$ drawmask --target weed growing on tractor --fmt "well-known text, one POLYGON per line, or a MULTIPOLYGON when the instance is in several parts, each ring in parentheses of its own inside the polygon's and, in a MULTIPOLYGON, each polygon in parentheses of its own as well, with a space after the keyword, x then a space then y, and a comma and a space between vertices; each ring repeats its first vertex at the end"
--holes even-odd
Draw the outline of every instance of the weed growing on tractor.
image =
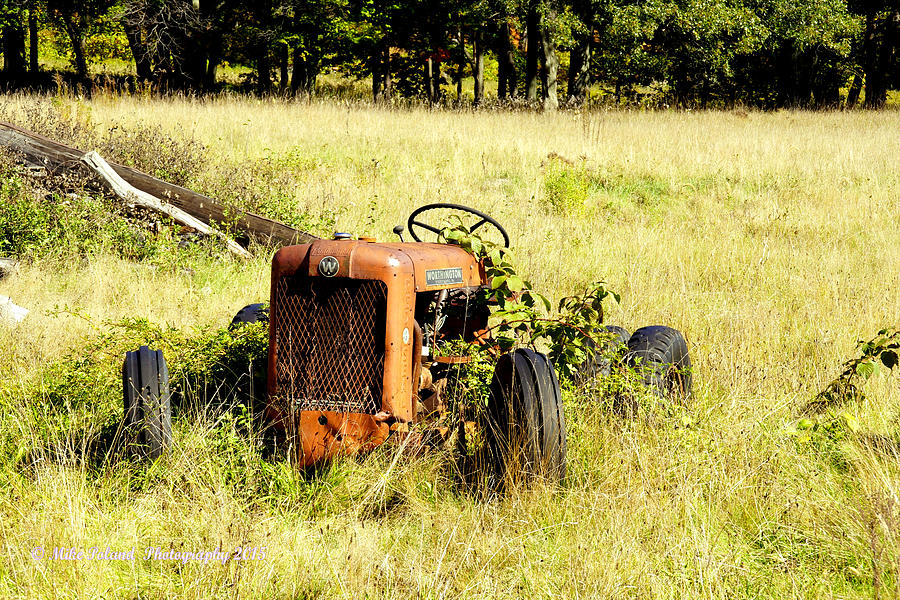
POLYGON ((603 301, 610 297, 619 302, 619 295, 606 289, 604 282, 596 282, 579 294, 561 298, 556 315, 551 314, 551 304, 547 297, 533 289, 531 282, 518 273, 511 254, 507 249, 471 233, 462 222, 454 222, 442 231, 442 238, 463 248, 485 263, 485 270, 491 286, 482 290, 476 300, 486 305, 496 305, 497 309, 492 313, 494 338, 500 350, 505 351, 524 344, 533 347, 547 346, 550 357, 563 380, 574 379, 582 366, 609 337, 603 328, 603 301))

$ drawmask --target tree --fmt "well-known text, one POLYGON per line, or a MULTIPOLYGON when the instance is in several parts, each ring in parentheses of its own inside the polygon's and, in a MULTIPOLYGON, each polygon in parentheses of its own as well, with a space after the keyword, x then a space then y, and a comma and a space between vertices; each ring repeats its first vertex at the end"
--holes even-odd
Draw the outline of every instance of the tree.
POLYGON ((897 60, 896 56, 900 42, 900 3, 895 0, 852 0, 849 7, 852 12, 863 16, 865 20, 861 44, 856 44, 854 56, 857 68, 848 96, 847 104, 852 107, 858 99, 864 79, 865 85, 865 107, 877 109, 884 106, 892 74, 896 71, 897 60))
POLYGON ((498 65, 498 99, 516 98, 517 93, 516 51, 512 41, 513 28, 511 15, 503 14, 498 28, 496 49, 498 65))
POLYGON ((607 2, 592 2, 588 0, 574 0, 571 7, 575 17, 571 30, 573 41, 570 47, 570 61, 568 73, 568 82, 567 97, 570 104, 580 105, 585 102, 588 90, 591 84, 591 62, 595 29, 598 21, 598 12, 602 12, 607 2))
POLYGON ((39 10, 37 0, 32 0, 29 5, 28 10, 28 26, 29 48, 29 70, 32 74, 36 74, 39 70, 38 51, 38 14, 39 10))
POLYGON ((290 49, 292 56, 292 71, 290 79, 290 88, 292 92, 307 95, 314 94, 317 77, 326 59, 337 54, 351 36, 351 25, 348 21, 350 9, 346 0, 288 0, 281 7, 279 11, 282 16, 282 34, 279 42, 286 49, 290 49))
POLYGON ((853 37, 858 33, 858 22, 849 14, 845 0, 758 0, 749 5, 758 17, 765 35, 761 36, 759 48, 750 59, 756 64, 748 70, 754 74, 742 87, 744 93, 750 93, 750 84, 759 89, 770 89, 770 96, 767 105, 796 107, 835 106, 839 103, 839 89, 850 76, 848 59, 851 50, 853 37))
POLYGON ((122 6, 120 18, 133 55, 138 76, 142 80, 153 80, 167 88, 199 90, 211 90, 215 88, 217 67, 222 59, 222 36, 234 17, 238 2, 234 0, 126 0, 122 6))
POLYGON ((3 65, 3 73, 10 78, 17 78, 24 74, 26 69, 25 48, 25 31, 24 24, 26 20, 25 11, 20 3, 9 0, 0 0, 0 38, 2 38, 2 50, 4 58, 3 65))
POLYGON ((81 81, 88 81, 89 77, 87 60, 84 43, 85 34, 95 20, 107 12, 113 4, 113 0, 47 0, 48 13, 59 21, 70 40, 74 56, 76 72, 81 81))

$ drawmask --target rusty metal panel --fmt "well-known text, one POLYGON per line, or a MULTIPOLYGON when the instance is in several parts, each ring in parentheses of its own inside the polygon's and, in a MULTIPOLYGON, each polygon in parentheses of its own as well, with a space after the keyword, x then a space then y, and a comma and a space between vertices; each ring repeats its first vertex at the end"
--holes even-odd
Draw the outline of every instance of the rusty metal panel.
POLYGON ((379 244, 407 255, 412 262, 414 270, 416 292, 441 290, 482 285, 486 280, 484 268, 473 256, 458 246, 446 244, 426 243, 405 243, 401 244, 379 244))
POLYGON ((327 411, 341 413, 377 414, 382 407, 385 349, 385 328, 387 305, 387 287, 383 281, 311 277, 297 275, 282 277, 275 283, 273 321, 275 368, 274 396, 269 400, 295 411, 327 411))

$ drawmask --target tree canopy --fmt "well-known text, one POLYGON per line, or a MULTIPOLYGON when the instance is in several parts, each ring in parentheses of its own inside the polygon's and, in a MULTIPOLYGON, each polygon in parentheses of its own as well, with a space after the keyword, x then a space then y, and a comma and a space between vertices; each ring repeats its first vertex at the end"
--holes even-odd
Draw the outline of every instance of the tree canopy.
POLYGON ((463 80, 474 79, 471 99, 477 106, 486 96, 485 78, 496 80, 498 100, 532 102, 553 109, 559 101, 578 105, 590 98, 611 102, 672 104, 682 106, 726 106, 738 103, 766 108, 854 106, 863 98, 866 107, 880 108, 899 83, 900 1, 891 0, 253 0, 0 0, 3 76, 8 86, 24 80, 28 71, 39 71, 37 42, 47 32, 72 62, 76 76, 87 82, 91 65, 115 50, 133 64, 135 78, 161 89, 204 93, 220 89, 219 67, 226 62, 252 68, 246 87, 256 93, 316 94, 318 75, 327 70, 371 81, 374 101, 388 101, 393 97, 419 97, 433 103, 464 99, 463 80), (119 42, 86 43, 109 38, 119 42))

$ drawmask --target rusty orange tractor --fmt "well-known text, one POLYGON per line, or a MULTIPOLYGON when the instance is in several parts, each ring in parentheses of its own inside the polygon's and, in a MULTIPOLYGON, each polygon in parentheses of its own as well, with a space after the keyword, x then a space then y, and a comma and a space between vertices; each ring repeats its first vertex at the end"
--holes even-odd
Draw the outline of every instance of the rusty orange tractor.
MULTIPOLYGON (((332 239, 281 248, 272 260, 271 293, 268 310, 269 334, 266 415, 272 425, 283 431, 293 459, 301 466, 318 465, 339 453, 352 454, 371 450, 393 436, 404 437, 412 425, 440 415, 449 408, 445 392, 455 366, 469 359, 465 356, 439 356, 435 350, 444 342, 457 339, 491 345, 488 327, 489 307, 472 300, 479 289, 489 284, 484 263, 458 245, 422 241, 428 235, 438 237, 441 223, 427 217, 450 210, 469 219, 468 229, 509 246, 509 236, 496 220, 483 213, 460 205, 430 204, 415 210, 406 225, 414 241, 404 243, 402 226, 394 229, 401 241, 387 244, 339 233, 332 239)), ((557 479, 564 477, 566 450, 565 421, 556 372, 546 355, 522 347, 508 354, 498 354, 483 417, 480 438, 486 460, 481 462, 501 477, 515 460, 515 468, 557 479)), ((128 353, 123 370, 126 424, 133 425, 152 456, 162 453, 171 439, 165 363, 161 353, 144 348, 128 353)), ((250 305, 237 314, 235 322, 255 321, 266 315, 263 305, 250 305)), ((672 349, 665 348, 661 359, 674 363, 672 349)), ((645 357, 661 349, 647 346, 645 357)))

